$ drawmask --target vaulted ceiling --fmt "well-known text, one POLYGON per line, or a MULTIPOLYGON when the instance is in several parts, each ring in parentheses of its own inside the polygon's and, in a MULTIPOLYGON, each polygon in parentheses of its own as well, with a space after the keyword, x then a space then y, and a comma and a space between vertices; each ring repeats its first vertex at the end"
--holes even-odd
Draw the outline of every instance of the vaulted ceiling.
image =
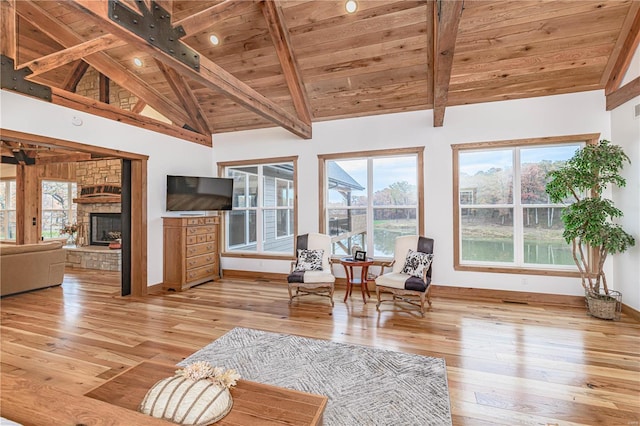
MULTIPOLYGON (((446 125, 446 106, 603 89, 609 94, 616 91, 638 44, 640 29, 640 0, 581 1, 357 0, 357 11, 347 14, 344 1, 254 0, 93 1, 89 0, 44 1, 2 0, 2 61, 13 60, 13 67, 28 75, 27 80, 51 88, 51 101, 161 131, 174 127, 173 133, 210 145, 210 134, 273 126, 282 127, 303 138, 311 138, 313 122, 394 112, 433 109, 434 126, 446 125), (74 92, 89 68, 101 73, 99 99, 88 99, 74 92), (107 105, 110 96, 104 96, 109 81, 138 100, 132 105, 107 105), (149 106, 173 124, 166 127, 139 114, 149 106), (219 40, 218 46, 211 42, 212 34, 219 40)), ((13 83, 3 80, 3 88, 13 90, 13 83)))

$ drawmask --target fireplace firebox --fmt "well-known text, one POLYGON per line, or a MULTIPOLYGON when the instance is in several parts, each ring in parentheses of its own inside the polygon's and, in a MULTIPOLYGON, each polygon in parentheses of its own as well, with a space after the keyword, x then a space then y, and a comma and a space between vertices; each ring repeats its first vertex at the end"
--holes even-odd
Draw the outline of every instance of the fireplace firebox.
POLYGON ((108 246, 110 242, 121 238, 122 232, 121 217, 121 213, 90 213, 89 242, 90 245, 104 246, 108 246))

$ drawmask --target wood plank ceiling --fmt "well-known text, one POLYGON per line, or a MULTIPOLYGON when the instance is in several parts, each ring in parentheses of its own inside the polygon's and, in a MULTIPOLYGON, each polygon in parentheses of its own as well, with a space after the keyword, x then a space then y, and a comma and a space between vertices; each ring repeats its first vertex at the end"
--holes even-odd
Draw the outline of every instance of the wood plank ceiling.
MULTIPOLYGON (((49 1, 2 0, 2 54, 15 60, 17 69, 27 64, 34 73, 29 80, 51 87, 56 101, 78 106, 87 104, 72 93, 87 68, 93 68, 139 100, 122 113, 133 121, 147 104, 178 126, 206 137, 195 140, 205 144, 209 134, 274 126, 282 127, 306 139, 312 136, 312 122, 395 112, 434 109, 434 125, 443 125, 446 106, 479 103, 599 89, 615 92, 638 43, 640 28, 640 0, 580 1, 493 1, 357 0, 357 12, 346 14, 344 1, 264 0, 165 0, 157 3, 169 11, 171 26, 181 25, 185 33, 180 40, 200 55, 200 67, 197 71, 152 46, 143 39, 108 18, 108 3, 83 0, 49 1), (209 39, 212 34, 221 41, 216 47, 209 39), (134 66, 134 57, 142 60, 142 67, 134 66)), ((138 13, 156 5, 147 0, 122 2, 138 13)), ((168 17, 156 18, 158 26, 168 17)))

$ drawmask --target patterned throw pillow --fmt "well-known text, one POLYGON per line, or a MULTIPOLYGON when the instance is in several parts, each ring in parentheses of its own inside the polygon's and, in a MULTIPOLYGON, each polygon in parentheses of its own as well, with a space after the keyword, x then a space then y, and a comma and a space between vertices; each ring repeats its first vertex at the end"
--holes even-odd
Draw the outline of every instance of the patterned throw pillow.
POLYGON ((323 249, 306 250, 302 249, 298 249, 298 258, 296 266, 294 270, 297 271, 318 271, 322 270, 322 263, 324 251, 323 249))
POLYGON ((413 251, 412 249, 409 249, 403 268, 401 273, 406 274, 423 279, 424 272, 428 270, 432 262, 433 258, 433 254, 429 254, 420 252, 413 251))

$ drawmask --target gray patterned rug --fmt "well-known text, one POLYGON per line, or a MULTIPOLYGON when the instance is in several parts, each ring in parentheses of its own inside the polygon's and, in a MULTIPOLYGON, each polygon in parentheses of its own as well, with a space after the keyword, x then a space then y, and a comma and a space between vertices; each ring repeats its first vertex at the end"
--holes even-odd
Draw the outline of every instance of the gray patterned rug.
POLYGON ((236 369, 243 379, 328 396, 328 402, 324 415, 324 425, 452 425, 445 363, 443 359, 320 340, 243 328, 235 328, 178 364, 184 366, 197 361, 207 361, 214 366, 236 369))

